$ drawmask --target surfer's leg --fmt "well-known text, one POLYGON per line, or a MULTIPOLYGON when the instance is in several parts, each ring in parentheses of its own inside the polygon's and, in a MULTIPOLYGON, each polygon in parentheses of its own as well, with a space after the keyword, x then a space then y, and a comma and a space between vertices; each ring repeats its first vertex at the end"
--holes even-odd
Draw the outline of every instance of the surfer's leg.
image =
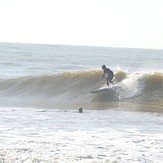
POLYGON ((110 80, 109 82, 112 84, 115 84, 110 80))
POLYGON ((109 78, 107 78, 107 81, 106 83, 109 87, 109 78))
POLYGON ((114 76, 110 75, 107 80, 108 82, 108 79, 110 83, 113 84, 114 84, 112 81, 113 77, 114 76))

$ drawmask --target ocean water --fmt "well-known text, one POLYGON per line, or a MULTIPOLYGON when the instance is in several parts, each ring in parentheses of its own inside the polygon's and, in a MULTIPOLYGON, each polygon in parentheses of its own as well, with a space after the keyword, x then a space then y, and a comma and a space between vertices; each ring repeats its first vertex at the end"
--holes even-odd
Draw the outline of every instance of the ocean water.
POLYGON ((24 44, 6 43, 0 43, 0 163, 13 163, 17 162, 30 163, 50 163, 84 162, 101 163, 109 162, 120 163, 132 162, 139 163, 161 163, 163 159, 163 70, 162 62, 163 60, 163 50, 147 49, 135 49, 119 48, 75 46, 24 44), (115 72, 114 85, 110 85, 109 90, 106 85, 106 81, 100 79, 102 73, 101 66, 104 64, 115 72), (83 113, 77 112, 80 107, 84 109, 83 113), (99 90, 98 93, 90 93, 99 90))

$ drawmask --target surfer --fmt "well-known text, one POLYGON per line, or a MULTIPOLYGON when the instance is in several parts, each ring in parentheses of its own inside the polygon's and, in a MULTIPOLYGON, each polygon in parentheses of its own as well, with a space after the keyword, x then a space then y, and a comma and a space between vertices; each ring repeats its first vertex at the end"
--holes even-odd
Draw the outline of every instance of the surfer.
POLYGON ((102 77, 101 75, 101 79, 104 77, 105 73, 108 74, 107 81, 107 83, 106 83, 109 87, 109 81, 112 85, 113 84, 112 80, 114 76, 114 73, 108 68, 104 65, 102 66, 103 72, 104 70, 102 77))

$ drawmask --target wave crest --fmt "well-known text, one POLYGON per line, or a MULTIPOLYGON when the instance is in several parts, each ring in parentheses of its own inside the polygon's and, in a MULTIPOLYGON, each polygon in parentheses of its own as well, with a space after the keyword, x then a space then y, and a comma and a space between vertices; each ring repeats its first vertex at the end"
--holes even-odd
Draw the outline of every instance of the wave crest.
POLYGON ((0 82, 0 93, 1 105, 13 105, 14 104, 22 106, 38 106, 49 107, 49 106, 58 108, 62 107, 64 108, 68 106, 74 107, 79 106, 85 106, 96 109, 102 107, 106 106, 106 108, 116 103, 116 106, 123 104, 129 105, 134 103, 135 105, 142 104, 146 105, 154 99, 162 106, 163 92, 163 73, 158 71, 154 72, 136 72, 130 74, 122 70, 116 71, 114 81, 120 88, 112 93, 95 94, 91 94, 90 91, 98 89, 106 86, 105 80, 99 80, 102 74, 102 70, 87 70, 89 71, 73 72, 66 72, 53 75, 33 76, 27 76, 14 79, 2 80, 0 82))

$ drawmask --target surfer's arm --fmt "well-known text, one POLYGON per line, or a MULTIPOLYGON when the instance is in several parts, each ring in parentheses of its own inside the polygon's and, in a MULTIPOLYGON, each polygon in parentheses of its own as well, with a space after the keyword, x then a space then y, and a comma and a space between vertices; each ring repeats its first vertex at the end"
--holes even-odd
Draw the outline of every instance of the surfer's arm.
POLYGON ((100 79, 102 79, 104 77, 105 73, 105 70, 104 72, 100 79))

